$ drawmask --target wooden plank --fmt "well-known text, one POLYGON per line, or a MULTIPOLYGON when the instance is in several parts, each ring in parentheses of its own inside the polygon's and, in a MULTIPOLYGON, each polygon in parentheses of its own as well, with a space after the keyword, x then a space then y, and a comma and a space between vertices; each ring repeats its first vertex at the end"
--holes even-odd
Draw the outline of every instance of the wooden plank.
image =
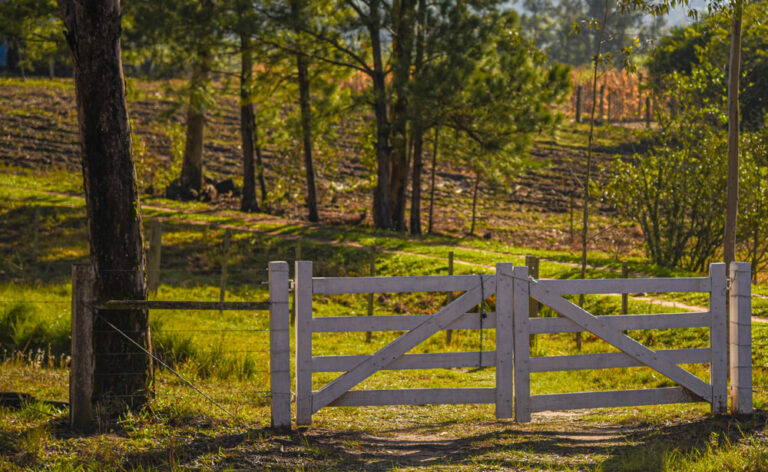
POLYGON ((296 382, 296 425, 310 425, 312 418, 312 324, 312 294, 312 261, 295 261, 295 290, 294 295, 296 316, 295 333, 295 347, 296 351, 295 360, 296 382))
POLYGON ((749 414, 753 413, 752 392, 753 385, 752 374, 751 343, 751 271, 749 263, 733 262, 730 266, 731 285, 729 297, 730 357, 731 392, 730 393, 732 414, 749 414))
MULTIPOLYGON (((455 368, 478 367, 480 359, 479 351, 472 352, 438 353, 414 354, 407 354, 402 356, 380 370, 432 369, 443 368, 455 368)), ((340 355, 338 356, 316 356, 312 358, 312 372, 336 372, 347 371, 371 357, 370 355, 340 355)), ((494 367, 496 363, 496 353, 492 351, 483 351, 482 360, 482 367, 494 367)))
POLYGON ((130 309, 143 308, 153 310, 259 310, 269 310, 269 302, 223 302, 179 301, 157 301, 135 300, 112 300, 97 304, 97 308, 102 309, 130 309))
POLYGON ((486 404, 495 402, 495 388, 427 388, 423 389, 377 390, 361 390, 346 392, 328 406, 370 406, 403 405, 455 404, 486 404))
MULTIPOLYGON (((531 372, 569 371, 576 370, 618 368, 644 366, 644 364, 623 353, 602 353, 596 354, 561 356, 530 357, 531 372)), ((706 348, 698 349, 681 349, 659 350, 655 352, 675 364, 709 363, 711 359, 710 349, 706 348)))
POLYGON ((291 385, 290 352, 290 324, 289 301, 289 271, 287 262, 275 261, 269 263, 270 317, 270 356, 271 424, 274 429, 289 429, 291 425, 291 385))
POLYGON ((529 328, 530 324, 529 311, 529 290, 528 271, 527 267, 513 267, 513 324, 514 336, 513 340, 514 362, 514 396, 515 418, 516 422, 530 422, 530 372, 529 357, 530 353, 529 338, 529 328))
POLYGON ((535 412, 580 409, 603 408, 680 403, 700 402, 700 398, 681 387, 633 390, 613 391, 536 395, 531 397, 531 410, 535 412))
MULTIPOLYGON (((391 316, 352 316, 330 317, 317 317, 313 319, 313 332, 350 332, 373 331, 407 331, 417 327, 433 315, 393 315, 391 316)), ((465 313, 457 320, 449 325, 446 329, 480 329, 480 315, 476 313, 465 313)), ((483 321, 482 329, 496 329, 496 313, 488 313, 483 321)))
POLYGON ((95 310, 87 303, 94 297, 95 283, 95 274, 91 264, 74 264, 72 268, 71 343, 71 361, 69 385, 70 427, 79 431, 90 431, 94 425, 94 414, 92 402, 94 383, 95 358, 93 348, 93 329, 95 310))
POLYGON ((466 291, 478 284, 477 275, 461 275, 459 276, 419 276, 397 277, 341 277, 315 278, 313 282, 315 294, 345 294, 370 293, 434 292, 466 291))
POLYGON ((656 293, 679 292, 709 292, 711 288, 711 282, 709 277, 697 278, 643 278, 621 279, 548 279, 539 281, 549 292, 561 295, 570 294, 612 294, 645 292, 656 293))
MULTIPOLYGON (((608 315, 599 317, 616 329, 621 330, 671 329, 698 327, 710 327, 710 312, 692 313, 653 314, 643 315, 608 315)), ((531 332, 539 334, 544 333, 577 332, 585 330, 581 326, 566 317, 553 317, 551 318, 538 318, 530 320, 531 332)))
POLYGON ((728 371, 727 356, 727 338, 726 287, 726 267, 724 263, 712 263, 709 269, 710 276, 712 280, 712 288, 709 299, 710 311, 710 342, 711 356, 710 383, 712 387, 712 395, 711 410, 712 414, 724 414, 727 410, 727 375, 728 371))
POLYGON ((442 309, 435 315, 427 317, 424 323, 398 338, 352 369, 333 380, 313 395, 312 410, 317 411, 327 405, 358 384, 395 360, 440 330, 444 329, 468 310, 479 303, 481 296, 481 284, 479 280, 482 276, 485 293, 492 293, 495 289, 495 276, 490 275, 474 276, 476 286, 442 309))
POLYGON ((511 418, 514 413, 513 405, 514 393, 513 387, 514 383, 513 371, 514 367, 514 322, 513 315, 514 287, 513 283, 514 265, 510 263, 497 263, 496 268, 496 310, 496 350, 495 356, 496 366, 496 418, 511 418))
POLYGON ((620 350, 688 389, 706 401, 711 401, 712 395, 712 390, 709 384, 660 356, 656 353, 622 333, 608 321, 606 316, 596 317, 558 295, 546 290, 545 284, 531 283, 531 295, 541 302, 580 325, 584 328, 620 350))

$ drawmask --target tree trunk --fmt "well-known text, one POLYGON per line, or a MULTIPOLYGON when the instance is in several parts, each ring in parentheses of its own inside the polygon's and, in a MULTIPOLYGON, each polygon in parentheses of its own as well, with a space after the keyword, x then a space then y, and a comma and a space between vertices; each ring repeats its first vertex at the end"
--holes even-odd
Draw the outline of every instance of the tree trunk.
POLYGON ((733 16, 729 66, 728 89, 728 157, 727 180, 726 213, 724 239, 724 261, 727 265, 734 261, 737 224, 738 198, 738 178, 739 162, 738 158, 739 134, 739 85, 741 54, 742 14, 743 4, 742 0, 736 0, 733 16))
POLYGON ((318 206, 316 194, 315 174, 313 165, 312 148, 311 121, 310 90, 310 83, 308 77, 306 59, 299 53, 296 58, 297 62, 298 82, 300 97, 301 124, 303 143, 304 161, 306 174, 307 192, 307 200, 308 218, 310 222, 319 222, 318 206))
MULTIPOLYGON (((130 126, 127 113, 121 55, 121 17, 119 0, 106 0, 86 3, 73 0, 59 0, 59 5, 74 66, 85 195, 89 229, 90 259, 96 275, 95 297, 99 300, 116 299, 146 299, 146 291, 141 219, 135 169, 133 164, 130 126)), ((95 353, 94 384, 92 404, 109 417, 124 412, 125 406, 136 410, 150 399, 152 367, 151 360, 111 327, 109 322, 146 349, 151 349, 147 310, 98 310, 93 328, 93 349, 95 353)))
POLYGON ((393 6, 394 22, 394 30, 392 60, 393 79, 392 84, 394 99, 391 111, 391 162, 392 168, 390 189, 392 201, 393 227, 399 231, 406 231, 405 223, 406 189, 408 177, 407 146, 408 99, 407 92, 410 76, 413 35, 414 4, 413 0, 394 0, 393 6))
POLYGON ((250 95, 250 89, 252 81, 252 69, 253 65, 250 38, 248 34, 242 33, 240 37, 241 43, 241 80, 240 100, 241 133, 243 156, 243 188, 241 204, 241 211, 248 212, 260 211, 255 193, 254 138, 255 119, 253 106, 250 95))
POLYGON ((480 177, 480 173, 477 173, 474 187, 473 192, 472 211, 471 226, 469 234, 474 236, 476 225, 476 214, 478 194, 480 177))
POLYGON ((377 184, 374 191, 373 206, 373 213, 374 227, 382 229, 391 229, 393 221, 392 205, 390 190, 390 158, 391 150, 389 146, 389 122, 387 116, 387 103, 385 73, 382 58, 382 49, 380 37, 380 22, 379 1, 373 1, 371 5, 371 20, 368 27, 371 38, 371 43, 374 69, 373 73, 374 111, 377 127, 376 149, 377 153, 377 184))
POLYGON ((414 136, 413 165, 413 179, 411 199, 410 228, 411 233, 417 235, 422 234, 421 227, 421 176, 423 169, 423 162, 422 158, 423 146, 423 135, 419 129, 414 136))
POLYGON ((439 133, 439 127, 435 127, 433 147, 431 171, 430 194, 430 202, 428 220, 428 234, 433 234, 434 214, 434 199, 435 189, 436 167, 438 149, 439 133))

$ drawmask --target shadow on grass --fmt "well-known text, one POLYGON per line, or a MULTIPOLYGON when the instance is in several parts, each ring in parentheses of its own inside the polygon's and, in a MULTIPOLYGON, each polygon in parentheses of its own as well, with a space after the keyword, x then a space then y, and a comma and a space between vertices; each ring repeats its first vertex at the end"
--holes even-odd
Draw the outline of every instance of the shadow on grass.
POLYGON ((707 418, 665 426, 642 424, 631 426, 612 424, 589 426, 581 430, 563 423, 536 423, 525 425, 504 422, 484 424, 484 432, 457 438, 441 436, 441 432, 450 430, 456 423, 436 424, 420 427, 386 431, 382 434, 310 428, 283 433, 264 428, 259 428, 236 434, 209 435, 202 432, 187 442, 165 441, 162 446, 121 456, 119 468, 167 468, 191 466, 214 454, 217 468, 288 470, 300 469, 323 470, 391 470, 401 468, 428 467, 448 468, 460 466, 480 470, 492 468, 529 470, 574 468, 580 470, 641 470, 646 471, 661 470, 669 453, 686 454, 712 444, 713 435, 721 438, 718 444, 737 443, 743 435, 762 431, 768 416, 764 410, 747 419, 737 419, 725 416, 707 418))

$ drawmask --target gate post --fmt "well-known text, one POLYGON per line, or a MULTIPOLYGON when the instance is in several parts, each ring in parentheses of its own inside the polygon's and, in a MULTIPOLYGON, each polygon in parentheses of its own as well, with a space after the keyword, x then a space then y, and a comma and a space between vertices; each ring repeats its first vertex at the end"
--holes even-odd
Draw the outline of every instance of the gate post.
POLYGON ((90 264, 74 264, 72 268, 71 354, 70 381, 69 389, 70 417, 70 426, 74 429, 81 431, 88 431, 92 429, 94 420, 92 404, 95 359, 93 349, 93 333, 94 311, 91 304, 94 299, 94 292, 95 276, 93 268, 90 264))
POLYGON ((711 263, 709 270, 711 285, 709 309, 710 313, 710 347, 711 355, 710 382, 712 390, 711 414, 722 414, 727 412, 727 375, 728 371, 727 354, 728 345, 727 336, 726 285, 726 268, 724 263, 711 263))
POLYGON ((295 261, 295 290, 294 294, 296 315, 295 329, 296 369, 296 425, 310 425, 312 420, 312 314, 313 283, 312 276, 312 261, 295 261))
POLYGON ((731 262, 730 267, 730 290, 729 297, 730 337, 731 413, 736 414, 749 414, 753 412, 752 401, 752 374, 751 341, 751 272, 749 263, 739 262, 731 262))
POLYGON ((289 279, 287 262, 279 261, 269 262, 270 322, 270 359, 272 427, 278 429, 290 429, 291 423, 291 398, 290 357, 290 342, 289 325, 290 321, 289 304, 289 279))
POLYGON ((530 351, 529 340, 530 336, 529 305, 529 290, 528 267, 513 267, 513 282, 514 358, 514 389, 515 421, 520 422, 530 422, 530 365, 529 361, 530 351))
POLYGON ((513 348, 514 344, 513 295, 513 275, 514 265, 510 263, 497 263, 496 268, 496 314, 497 318, 496 333, 496 418, 511 418, 513 414, 513 363, 515 358, 513 348))

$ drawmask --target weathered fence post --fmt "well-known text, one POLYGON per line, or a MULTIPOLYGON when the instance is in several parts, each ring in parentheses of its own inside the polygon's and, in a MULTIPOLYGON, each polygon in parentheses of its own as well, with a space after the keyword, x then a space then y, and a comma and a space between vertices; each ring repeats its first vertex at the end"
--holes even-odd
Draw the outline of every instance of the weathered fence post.
POLYGON ((75 264, 72 268, 71 356, 69 399, 70 407, 70 426, 75 430, 87 431, 91 429, 93 425, 92 396, 93 392, 94 367, 93 334, 94 311, 92 304, 94 297, 94 286, 95 278, 93 269, 90 264, 75 264))
MULTIPOLYGON (((448 257, 448 275, 454 275, 454 252, 449 250, 448 257)), ((445 340, 446 346, 450 344, 452 340, 452 330, 448 329, 446 332, 446 336, 445 340)), ((447 305, 453 301, 453 297, 452 293, 449 293, 447 299, 447 305)))
POLYGON ((710 381, 713 391, 711 407, 712 414, 724 414, 727 410, 727 374, 728 370, 727 355, 727 338, 726 281, 726 267, 724 263, 714 263, 710 265, 709 272, 711 280, 710 303, 710 314, 711 318, 710 339, 711 360, 710 381))
MULTIPOLYGON (((369 273, 371 277, 374 277, 376 273, 375 269, 376 255, 376 250, 375 246, 371 246, 370 251, 370 262, 369 273)), ((374 293, 369 293, 367 299, 368 303, 367 310, 367 316, 373 316, 374 312, 374 308, 373 304, 374 300, 374 293)), ((370 343, 372 339, 372 332, 367 330, 366 335, 366 343, 370 343)))
POLYGON ((312 303, 313 294, 312 261, 295 261, 295 288, 294 292, 296 312, 295 340, 296 386, 296 425, 310 425, 312 418, 312 303))
POLYGON ((650 128, 651 120, 651 100, 650 96, 646 96, 645 103, 645 126, 646 128, 650 128))
POLYGON ((159 286, 162 243, 162 228, 160 222, 155 220, 150 223, 150 242, 148 268, 148 291, 151 293, 156 293, 159 286))
MULTIPOLYGON (((539 279, 539 257, 528 255, 525 258, 525 264, 528 269, 529 276, 535 279, 539 279)), ((539 310, 539 303, 535 299, 531 298, 529 300, 529 317, 537 317, 539 310)), ((530 347, 534 347, 536 344, 536 335, 530 335, 530 347)))
POLYGON ((576 122, 579 123, 581 122, 581 115, 582 95, 583 89, 582 85, 577 86, 576 108, 576 122))
MULTIPOLYGON (((623 292, 621 296, 622 300, 621 304, 622 302, 621 314, 625 316, 628 312, 628 294, 623 292)), ((622 271, 621 275, 623 279, 627 279, 629 274, 628 271, 628 265, 626 262, 622 262, 621 271, 622 271)))
POLYGON ((735 414, 749 414, 753 412, 752 399, 752 370, 751 347, 751 272, 749 263, 741 262, 732 262, 730 266, 730 291, 729 295, 730 341, 731 411, 735 414))
POLYGON ((227 282, 228 258, 230 243, 231 235, 231 231, 228 227, 225 231, 223 243, 222 254, 222 262, 220 280, 220 303, 224 303, 225 299, 226 286, 227 282))
POLYGON ((497 263, 496 268, 496 312, 497 316, 496 335, 496 418, 511 418, 513 414, 513 394, 514 340, 513 299, 513 274, 514 266, 510 263, 497 263))
POLYGON ((514 332, 514 393, 515 421, 520 422, 530 422, 530 364, 529 359, 530 355, 529 338, 530 327, 529 314, 529 290, 528 271, 527 267, 513 267, 513 300, 514 312, 513 316, 514 324, 513 328, 514 332))
POLYGON ((34 263, 36 266, 39 262, 39 244, 40 222, 40 209, 37 205, 34 207, 33 236, 33 253, 34 263))
POLYGON ((272 427, 278 429, 289 429, 291 425, 291 386, 290 363, 289 302, 289 282, 288 263, 281 261, 269 262, 270 322, 270 364, 271 386, 272 427))
POLYGON ((604 84, 600 86, 599 93, 599 112, 597 120, 598 122, 602 122, 604 115, 604 98, 605 86, 604 84))

